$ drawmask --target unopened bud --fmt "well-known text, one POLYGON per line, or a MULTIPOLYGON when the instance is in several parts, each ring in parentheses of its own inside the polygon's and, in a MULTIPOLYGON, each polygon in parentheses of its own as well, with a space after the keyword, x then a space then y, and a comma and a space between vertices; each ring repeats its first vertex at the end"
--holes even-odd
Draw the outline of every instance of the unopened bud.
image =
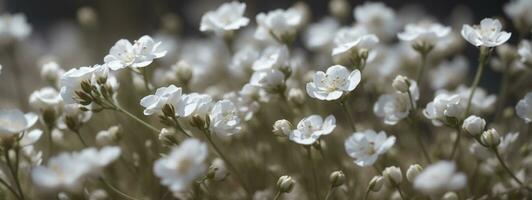
POLYGON ((413 183, 416 177, 420 174, 423 169, 419 164, 413 164, 412 166, 411 164, 406 173, 406 177, 409 182, 413 183))
POLYGON ((484 146, 491 148, 496 148, 500 143, 500 136, 496 130, 492 128, 482 133, 481 137, 481 141, 484 146))
POLYGON ((276 121, 273 126, 273 132, 275 135, 282 136, 287 136, 289 135, 293 128, 292 124, 287 120, 286 119, 282 119, 276 121))
POLYGON ((444 194, 442 198, 442 200, 457 200, 459 199, 457 194, 454 192, 448 192, 444 194))
POLYGON ((291 103, 292 102, 297 105, 302 105, 304 102, 306 98, 306 96, 304 92, 300 89, 294 88, 292 89, 290 89, 288 93, 288 99, 291 103))
POLYGON ((381 176, 374 176, 370 181, 368 187, 370 191, 377 192, 382 188, 383 182, 383 177, 381 176))
POLYGON ((295 184, 295 181, 291 178, 293 177, 288 176, 284 175, 286 176, 282 176, 278 179, 277 184, 278 190, 282 193, 290 193, 292 190, 295 184))
POLYGON ((89 81, 81 81, 80 85, 83 92, 90 94, 92 91, 92 87, 89 81))
POLYGON ((402 182, 402 173, 400 169, 400 168, 393 166, 389 167, 388 167, 382 172, 384 180, 385 185, 390 188, 393 188, 398 184, 402 182))
POLYGON ((331 172, 329 179, 332 187, 337 187, 344 184, 346 178, 344 173, 341 171, 336 171, 332 173, 331 172))
POLYGON ((486 121, 478 116, 472 115, 465 119, 462 125, 462 128, 468 133, 474 136, 481 134, 483 132, 486 125, 486 121))
POLYGON ((175 109, 173 105, 169 104, 165 104, 162 109, 163 114, 167 117, 174 117, 175 115, 175 109))
POLYGON ((406 76, 398 75, 398 77, 397 75, 393 81, 392 86, 396 91, 397 91, 401 93, 407 93, 409 90, 409 81, 407 77, 406 76))
POLYGON ((182 60, 177 63, 175 68, 177 77, 180 82, 183 83, 187 83, 191 80, 193 76, 193 72, 192 68, 187 62, 182 60))
POLYGON ((206 128, 205 123, 205 121, 206 120, 202 119, 202 117, 198 115, 194 115, 194 117, 193 115, 190 121, 190 124, 194 127, 201 129, 202 129, 206 128))

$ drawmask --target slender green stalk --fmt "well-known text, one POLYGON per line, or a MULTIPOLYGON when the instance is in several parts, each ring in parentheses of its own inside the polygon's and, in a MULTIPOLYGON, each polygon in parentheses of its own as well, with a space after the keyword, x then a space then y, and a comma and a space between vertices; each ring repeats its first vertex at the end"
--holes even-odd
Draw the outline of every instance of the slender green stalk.
MULTIPOLYGON (((20 200, 24 200, 25 199, 23 190, 22 189, 18 175, 18 156, 18 151, 16 151, 16 156, 17 158, 16 165, 14 168, 9 155, 9 149, 5 149, 7 150, 4 150, 4 155, 7 163, 6 163, 12 175, 17 189, 19 194, 18 197, 20 200)), ((14 147, 17 148, 19 147, 14 147)))
POLYGON ((367 200, 369 197, 369 195, 371 191, 369 187, 370 186, 368 186, 364 194, 364 199, 362 200, 367 200))
POLYGON ((470 112, 472 100, 481 78, 487 61, 490 55, 490 50, 486 48, 481 48, 480 51, 478 68, 474 79, 468 99, 467 104, 466 111, 464 117, 464 118, 470 114, 470 112))
POLYGON ((404 194, 400 187, 399 186, 399 185, 394 183, 399 194, 402 200, 406 200, 407 199, 404 194))
POLYGON ((15 189, 12 188, 14 187, 12 187, 4 180, 0 178, 0 183, 5 187, 18 199, 20 199, 19 195, 18 194, 15 189))
POLYGON ((349 107, 348 109, 347 101, 347 97, 344 98, 346 99, 341 99, 339 102, 344 111, 346 116, 347 116, 348 120, 348 124, 349 124, 353 132, 355 132, 357 131, 355 125, 354 126, 354 121, 351 113, 349 107))
POLYGON ((421 52, 420 51, 421 59, 421 64, 417 70, 416 77, 416 82, 418 83, 418 87, 422 86, 423 84, 422 85, 424 70, 426 67, 427 58, 428 52, 425 53, 421 52))
POLYGON ((281 195, 281 192, 279 191, 277 191, 274 197, 274 200, 279 200, 281 195))
POLYGON ((337 187, 333 187, 331 186, 328 191, 326 195, 325 200, 329 200, 334 192, 336 188, 337 187))
POLYGON ((149 124, 131 113, 124 109, 120 106, 119 105, 115 105, 115 109, 120 112, 126 114, 128 116, 141 124, 151 130, 157 134, 161 131, 160 130, 149 124))
POLYGON ((449 157, 449 160, 453 160, 454 157, 456 153, 459 146, 460 141, 461 137, 461 129, 458 125, 456 128, 457 133, 456 137, 451 153, 449 157))
POLYGON ((528 190, 532 191, 532 189, 524 184, 521 180, 520 181, 507 165, 502 158, 496 146, 492 150, 496 156, 499 162, 503 168, 511 177, 515 181, 522 187, 527 189, 528 190))
POLYGON ((80 130, 76 130, 74 131, 78 138, 85 147, 88 147, 88 145, 85 141, 81 135, 82 134, 78 131, 80 130))
POLYGON ((190 137, 191 137, 191 134, 190 134, 184 130, 175 116, 172 116, 172 120, 173 120, 175 124, 175 128, 177 129, 185 135, 185 136, 190 137))
POLYGON ((318 190, 318 184, 316 168, 315 167, 312 156, 311 146, 306 146, 307 154, 310 166, 311 166, 312 174, 313 178, 313 182, 315 194, 316 200, 319 200, 320 198, 318 190))
POLYGON ((142 69, 140 70, 143 78, 143 83, 144 81, 145 88, 147 91, 151 91, 150 85, 149 82, 149 78, 147 72, 147 70, 146 69, 142 69))
POLYGON ((130 200, 139 200, 135 198, 130 196, 127 194, 121 191, 117 188, 108 183, 105 179, 101 178, 99 178, 100 182, 101 182, 107 187, 114 192, 124 198, 130 200))

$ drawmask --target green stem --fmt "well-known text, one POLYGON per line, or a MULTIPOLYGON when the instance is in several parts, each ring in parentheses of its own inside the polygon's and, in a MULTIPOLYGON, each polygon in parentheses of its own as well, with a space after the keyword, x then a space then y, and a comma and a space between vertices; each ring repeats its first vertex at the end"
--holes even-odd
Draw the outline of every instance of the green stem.
POLYGON ((368 186, 365 192, 364 196, 364 200, 367 200, 369 197, 370 191, 371 193, 369 186, 368 186))
POLYGON ((74 131, 77 136, 81 142, 85 147, 88 147, 88 145, 82 137, 80 132, 78 131, 80 130, 76 130, 74 131))
POLYGON ((320 199, 318 191, 318 185, 317 174, 315 166, 313 161, 312 156, 311 146, 306 146, 307 154, 310 166, 311 166, 312 174, 313 178, 313 182, 315 194, 316 200, 318 200, 320 199))
POLYGON ((125 114, 131 118, 138 122, 147 128, 151 130, 157 134, 161 131, 160 130, 149 124, 131 113, 124 109, 120 106, 119 105, 115 105, 115 108, 116 110, 125 114))
POLYGON ((279 191, 277 191, 274 197, 274 200, 279 200, 281 195, 281 192, 279 191))
POLYGON ((191 137, 191 135, 183 129, 179 122, 175 116, 172 116, 172 120, 173 120, 175 124, 175 128, 179 130, 181 132, 188 137, 191 137))
POLYGON ((486 48, 481 48, 480 51, 478 68, 474 79, 468 99, 467 104, 466 111, 464 114, 464 118, 468 116, 470 113, 472 100, 481 78, 484 70, 485 65, 488 59, 490 54, 490 50, 486 48))
POLYGON ((119 195, 126 199, 131 200, 139 200, 135 198, 130 196, 125 193, 121 191, 117 188, 108 183, 105 179, 101 178, 99 178, 100 182, 101 182, 107 187, 114 192, 119 195))
POLYGON ((15 189, 12 188, 14 187, 12 187, 4 180, 0 178, 0 183, 5 187, 18 199, 20 199, 19 195, 18 194, 15 189))
POLYGON ((502 158, 496 146, 492 150, 496 156, 499 162, 503 168, 511 177, 515 181, 522 187, 527 189, 528 190, 532 191, 532 189, 525 185, 522 181, 518 179, 515 175, 506 164, 502 158))
POLYGON ((149 82, 149 78, 147 72, 147 70, 146 69, 142 69, 140 70, 143 78, 143 83, 144 81, 145 88, 147 91, 151 91, 150 85, 149 82))
POLYGON ((344 111, 346 116, 347 116, 348 120, 348 124, 349 124, 353 132, 355 132, 357 131, 355 125, 354 126, 354 121, 351 113, 349 108, 348 107, 347 103, 347 99, 345 96, 345 98, 340 100, 339 102, 344 111))
POLYGON ((325 200, 329 200, 334 192, 334 191, 336 187, 333 187, 331 186, 328 191, 326 195, 325 200))
POLYGON ((457 133, 456 137, 457 137, 455 140, 451 153, 449 157, 449 160, 453 160, 454 157, 459 146, 460 141, 461 137, 461 129, 458 125, 456 128, 457 133))
MULTIPOLYGON (((17 164, 14 169, 11 160, 9 156, 9 149, 5 149, 7 150, 4 150, 4 154, 7 164, 8 167, 12 175, 17 189, 19 194, 18 198, 21 200, 25 200, 24 195, 20 182, 18 175, 18 165, 18 161, 16 163, 17 164), (15 169, 16 167, 17 169, 15 169)), ((17 158, 18 156, 18 152, 17 150, 16 153, 17 158)), ((17 148, 19 147, 14 147, 17 148)))
POLYGON ((416 77, 416 81, 418 85, 418 87, 421 87, 423 84, 422 85, 424 70, 426 66, 428 52, 425 53, 421 52, 420 51, 421 59, 421 64, 417 70, 416 77))
POLYGON ((399 194, 402 200, 406 200, 405 196, 402 191, 398 184, 396 184, 394 183, 399 194))

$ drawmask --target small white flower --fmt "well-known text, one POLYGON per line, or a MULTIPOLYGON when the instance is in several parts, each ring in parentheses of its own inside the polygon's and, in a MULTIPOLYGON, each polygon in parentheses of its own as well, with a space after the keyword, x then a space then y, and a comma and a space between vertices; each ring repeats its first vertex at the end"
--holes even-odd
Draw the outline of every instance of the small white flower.
MULTIPOLYGON (((475 94, 472 99, 471 102, 471 111, 474 113, 480 113, 491 112, 493 109, 495 105, 497 98, 497 96, 493 94, 489 95, 486 90, 480 87, 477 87, 475 94)), ((463 101, 467 100, 469 97, 471 90, 471 88, 469 88, 463 85, 461 85, 452 93, 458 94, 462 100, 463 101)))
POLYGON ((185 104, 183 112, 183 116, 191 116, 196 115, 203 116, 207 115, 213 106, 213 104, 212 97, 208 95, 204 94, 195 93, 191 93, 184 96, 183 95, 183 100, 185 104))
POLYGON ((242 129, 241 120, 238 114, 238 110, 232 102, 228 100, 222 100, 215 103, 209 115, 211 120, 210 124, 213 134, 220 136, 230 136, 234 134, 238 134, 242 129))
POLYGON ((14 109, 10 109, 8 110, 0 110, 0 137, 13 135, 18 134, 26 130, 35 124, 39 117, 34 113, 29 113, 23 114, 20 110, 14 109))
POLYGON ((259 59, 254 62, 253 65, 253 70, 258 71, 276 70, 285 71, 283 70, 290 67, 289 58, 289 52, 286 46, 282 45, 284 46, 271 46, 266 48, 262 53, 259 59))
POLYGON ((280 120, 278 120, 274 122, 273 129, 273 133, 277 135, 289 136, 292 132, 292 125, 288 120, 284 119, 280 120))
MULTIPOLYGON (((175 110, 176 117, 183 116, 189 116, 185 114, 185 103, 183 100, 182 89, 173 85, 169 85, 171 86, 158 88, 154 95, 149 95, 141 99, 140 105, 144 107, 144 115, 162 114, 163 107, 167 104, 173 106, 175 110)), ((191 113, 186 113, 189 114, 191 113)))
POLYGON ((308 95, 314 98, 322 100, 327 100, 329 101, 339 99, 343 95, 348 93, 352 91, 357 87, 361 80, 361 74, 359 70, 355 70, 351 72, 347 71, 349 70, 343 66, 339 65, 335 65, 328 68, 326 72, 320 71, 316 72, 313 78, 313 82, 307 83, 306 88, 308 95))
POLYGON ((285 84, 285 76, 281 71, 277 70, 269 70, 267 71, 258 71, 254 73, 250 79, 250 84, 254 86, 257 86, 264 89, 269 92, 279 92, 279 91, 285 84))
POLYGON ((289 135, 289 139, 299 144, 308 145, 312 144, 318 140, 320 136, 329 134, 333 131, 336 126, 336 121, 334 116, 332 115, 327 116, 324 120, 320 115, 312 115, 302 119, 298 124, 296 129, 292 131, 289 135))
POLYGON ((29 100, 30 105, 36 109, 42 110, 44 109, 51 108, 55 109, 56 108, 62 104, 62 98, 59 94, 54 88, 50 87, 46 87, 39 90, 35 91, 30 95, 29 100))
POLYGON ((393 136, 388 137, 384 131, 380 131, 378 134, 373 130, 369 129, 362 132, 356 132, 345 141, 345 149, 348 155, 353 158, 355 163, 359 166, 364 167, 373 165, 376 161, 380 155, 385 153, 395 144, 396 138, 393 136))
POLYGON ((255 33, 255 37, 259 40, 277 39, 282 40, 279 42, 283 42, 291 40, 294 36, 300 27, 303 23, 304 18, 303 13, 299 9, 291 8, 286 10, 278 9, 271 11, 267 13, 259 13, 256 17, 256 19, 258 26, 255 33))
POLYGON ((338 21, 333 18, 327 17, 322 19, 318 22, 309 26, 306 31, 304 37, 305 44, 309 49, 314 50, 325 50, 329 51, 332 47, 335 35, 340 25, 339 25, 338 21))
POLYGON ((423 45, 434 46, 438 41, 445 37, 451 32, 451 28, 442 25, 438 23, 433 23, 425 21, 420 22, 415 24, 408 24, 405 26, 405 30, 397 35, 399 39, 407 42, 411 42, 414 45, 423 45))
POLYGON ((502 137, 499 145, 498 146, 498 150, 503 154, 509 152, 509 149, 514 146, 511 145, 516 142, 519 136, 519 132, 514 132, 512 133, 508 133, 502 137))
POLYGON ((432 102, 429 102, 426 107, 423 111, 424 116, 429 119, 431 119, 433 124, 437 126, 441 126, 446 121, 446 117, 453 117, 457 118, 462 117, 463 112, 465 112, 465 107, 459 95, 451 95, 442 93, 437 95, 432 102))
POLYGON ((239 49, 234 55, 231 60, 231 62, 229 66, 231 73, 236 75, 240 77, 245 77, 247 78, 249 74, 253 71, 252 68, 254 64, 259 58, 261 56, 260 52, 256 47, 250 46, 246 46, 244 47, 239 49))
POLYGON ((507 3, 503 8, 503 9, 507 16, 509 16, 513 21, 517 28, 523 29, 530 28, 532 25, 532 14, 530 11, 532 8, 532 1, 526 0, 514 0, 512 1, 507 3))
POLYGON ((480 22, 480 26, 475 26, 471 27, 470 25, 465 24, 462 29, 461 34, 464 39, 475 46, 480 47, 480 46, 487 47, 493 47, 498 46, 508 41, 512 34, 507 32, 502 31, 502 24, 497 19, 485 18, 480 22))
POLYGON ((441 194, 448 191, 453 191, 458 190, 464 187, 466 183, 466 176, 462 173, 457 173, 455 164, 453 162, 445 161, 440 161, 436 163, 429 166, 420 173, 415 179, 414 184, 414 188, 419 191, 427 195, 432 195, 441 194))
POLYGON ((47 81, 49 81, 55 85, 60 78, 65 72, 57 63, 52 61, 53 62, 48 62, 42 65, 40 75, 41 73, 41 78, 47 81))
POLYGON ((60 93, 63 100, 66 104, 76 103, 76 99, 75 91, 81 90, 81 85, 79 84, 83 81, 90 81, 94 72, 96 68, 92 67, 87 67, 83 66, 85 67, 75 68, 71 69, 64 73, 60 80, 60 93))
POLYGON ((210 167, 209 166, 209 171, 214 171, 214 174, 213 179, 216 180, 221 181, 225 179, 230 174, 223 160, 219 158, 217 158, 213 160, 210 167))
POLYGON ((394 93, 396 94, 389 94, 381 95, 378 99, 373 108, 374 113, 379 117, 384 119, 384 123, 390 125, 394 125, 398 123, 402 119, 408 116, 412 108, 408 95, 406 94, 394 93))
POLYGON ((384 3, 378 2, 367 2, 362 5, 355 7, 353 14, 356 21, 358 23, 365 27, 373 33, 377 34, 379 38, 389 39, 395 34, 397 21, 396 16, 393 9, 387 7, 384 3))
POLYGON ((532 92, 530 92, 526 94, 525 97, 518 102, 515 108, 517 115, 527 123, 528 123, 532 122, 532 92))
POLYGON ((114 46, 110 49, 109 54, 104 57, 104 62, 108 65, 111 70, 117 70, 122 69, 128 67, 136 68, 140 68, 145 67, 152 63, 154 59, 162 57, 166 55, 167 51, 158 49, 162 42, 156 42, 149 36, 145 35, 138 39, 133 44, 126 39, 122 39, 116 42, 114 46))
POLYGON ((391 166, 385 168, 382 173, 383 177, 384 183, 388 188, 394 188, 402 182, 403 178, 403 176, 400 168, 395 166, 391 166))
POLYGON ((462 127, 465 131, 472 135, 478 135, 482 133, 483 132, 486 125, 486 121, 484 119, 474 115, 472 115, 470 116, 464 120, 462 127))
POLYGON ((161 184, 165 185, 173 192, 180 192, 184 190, 197 178, 202 174, 203 174, 206 169, 204 162, 208 154, 207 145, 196 139, 185 139, 178 147, 174 147, 170 153, 170 154, 155 161, 153 169, 156 176, 162 179, 161 184))
POLYGON ((460 83, 466 78, 468 70, 468 63, 467 59, 461 56, 458 56, 449 61, 444 62, 438 65, 434 70, 430 71, 429 75, 430 79, 430 84, 433 89, 439 89, 456 86, 460 83))
POLYGON ((99 131, 96 135, 96 142, 100 145, 109 145, 114 143, 117 142, 119 135, 120 127, 118 126, 112 126, 105 130, 99 131))
POLYGON ((21 40, 26 38, 31 34, 32 28, 28 23, 24 14, 5 14, 0 17, 0 42, 4 43, 10 41, 14 39, 17 40, 21 40))
POLYGON ((379 41, 378 37, 376 35, 372 34, 362 26, 358 26, 354 27, 349 27, 340 29, 337 33, 334 39, 335 46, 332 51, 332 57, 349 57, 354 54, 358 54, 362 51, 368 51, 372 49, 376 46, 379 41))
POLYGON ((518 52, 518 53, 520 57, 520 61, 526 65, 532 65, 532 46, 530 41, 528 40, 522 40, 519 45, 518 52))
POLYGON ((245 3, 240 3, 236 1, 231 2, 223 4, 214 11, 210 11, 203 15, 201 20, 200 31, 204 32, 209 31, 213 31, 218 35, 222 36, 229 31, 233 31, 245 26, 249 23, 249 19, 243 16, 245 11, 246 5, 245 3))

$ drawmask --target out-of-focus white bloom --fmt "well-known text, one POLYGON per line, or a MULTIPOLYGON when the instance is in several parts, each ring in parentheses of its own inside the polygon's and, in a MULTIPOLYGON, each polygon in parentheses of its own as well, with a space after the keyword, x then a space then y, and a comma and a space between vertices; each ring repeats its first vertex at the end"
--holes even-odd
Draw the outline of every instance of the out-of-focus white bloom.
POLYGON ((423 169, 419 164, 413 164, 412 166, 411 164, 407 170, 406 175, 408 181, 410 182, 414 182, 415 178, 420 174, 423 169))
POLYGON ((289 136, 292 132, 293 126, 292 128, 292 124, 287 120, 283 119, 282 120, 278 120, 274 122, 273 129, 273 133, 277 135, 289 136))
POLYGON ((51 87, 46 87, 35 91, 30 95, 29 100, 30 105, 36 109, 43 110, 43 109, 52 108, 56 108, 61 105, 62 101, 62 99, 58 92, 53 88, 51 87))
POLYGON ((145 67, 152 63, 154 59, 162 57, 166 55, 167 51, 158 49, 162 42, 156 42, 149 36, 145 35, 138 39, 133 44, 126 39, 122 39, 116 42, 114 46, 110 48, 109 54, 104 57, 104 62, 108 65, 111 70, 117 70, 122 69, 128 67, 136 68, 140 68, 145 67))
POLYGON ((426 107, 423 111, 424 116, 429 119, 431 119, 433 124, 437 126, 441 126, 446 121, 446 117, 460 118, 465 111, 465 106, 459 95, 451 95, 442 93, 444 94, 439 94, 435 97, 433 101, 428 103, 426 107))
POLYGON ((445 192, 450 191, 458 190, 462 188, 466 185, 466 176, 462 173, 457 173, 455 163, 448 161, 440 161, 431 165, 426 168, 417 176, 414 182, 414 188, 419 191, 427 195, 432 195, 441 194, 445 192))
POLYGON ((8 42, 14 39, 16 40, 20 40, 24 39, 30 35, 32 28, 28 23, 24 14, 5 14, 0 17, 0 43, 8 42))
POLYGON ((398 38, 404 41, 409 42, 413 45, 428 46, 426 47, 432 48, 438 41, 445 37, 451 32, 451 28, 442 25, 438 23, 433 23, 425 21, 420 22, 415 24, 406 24, 404 32, 398 33, 398 38))
POLYGON ((408 115, 412 109, 412 102, 416 107, 416 103, 419 98, 419 89, 415 80, 408 80, 409 86, 407 89, 411 94, 405 93, 398 92, 391 94, 385 94, 380 96, 375 104, 373 108, 373 112, 379 117, 384 119, 384 123, 390 125, 394 125, 402 119, 408 116, 408 115), (411 103, 410 97, 413 99, 411 103))
POLYGON ((530 92, 526 94, 525 97, 518 102, 515 108, 517 115, 521 118, 527 123, 528 123, 532 122, 532 92, 530 92))
POLYGON ((313 82, 307 83, 306 88, 307 94, 313 98, 329 101, 339 99, 343 95, 348 93, 352 91, 357 87, 361 80, 361 74, 359 70, 355 70, 351 72, 343 66, 339 65, 335 65, 328 68, 326 72, 320 71, 316 72, 313 78, 313 82))
POLYGON ((526 40, 522 40, 519 44, 518 53, 520 57, 520 61, 526 65, 532 65, 532 46, 530 41, 526 40))
POLYGON ((96 142, 100 145, 104 146, 105 145, 109 145, 114 143, 118 141, 120 128, 119 126, 112 126, 105 130, 99 131, 96 136, 96 142))
POLYGON ((266 71, 258 71, 254 73, 250 79, 250 84, 256 86, 260 87, 264 89, 269 92, 280 92, 280 89, 284 87, 285 85, 285 76, 281 71, 277 70, 270 70, 266 71))
MULTIPOLYGON (((472 99, 471 102, 471 111, 474 113, 481 113, 488 112, 492 111, 496 102, 496 95, 493 94, 489 96, 484 88, 478 87, 475 92, 475 94, 472 99)), ((469 97, 471 90, 471 88, 469 88, 463 85, 460 85, 456 90, 451 93, 457 94, 459 95, 462 100, 462 101, 466 101, 469 97)))
POLYGON ((68 153, 64 152, 50 159, 47 166, 37 166, 32 170, 31 175, 34 183, 41 187, 48 189, 57 189, 59 188, 74 189, 82 184, 82 179, 91 174, 100 172, 99 171, 103 168, 119 157, 121 153, 121 149, 118 147, 105 147, 99 150, 92 148, 88 148, 78 152, 68 153))
POLYGON ((402 182, 403 178, 403 176, 400 168, 395 166, 391 166, 385 168, 382 173, 383 177, 384 184, 389 188, 394 188, 402 182))
POLYGON ((97 189, 95 190, 90 192, 88 199, 89 200, 105 200, 109 199, 109 196, 105 190, 101 189, 97 189))
POLYGON ((342 60, 343 58, 346 59, 353 57, 353 55, 360 56, 361 52, 366 52, 372 49, 376 46, 379 41, 376 35, 372 34, 365 28, 360 26, 353 27, 343 28, 338 31, 334 39, 335 46, 332 51, 332 56, 338 59, 342 60))
POLYGON ((370 166, 374 164, 380 155, 385 153, 395 144, 396 138, 393 136, 388 137, 384 131, 380 131, 378 134, 373 130, 369 129, 362 132, 356 132, 345 141, 345 149, 348 155, 353 158, 356 164, 362 167, 370 166))
POLYGON ((391 38, 395 34, 397 21, 396 19, 395 12, 384 4, 380 2, 367 2, 362 5, 355 7, 353 14, 356 22, 367 28, 371 32, 376 34, 380 38, 387 40, 391 38))
POLYGON ((451 60, 452 61, 447 61, 442 63, 429 73, 430 80, 430 84, 433 89, 443 89, 441 88, 456 86, 466 78, 468 69, 468 61, 463 56, 458 56, 451 60))
POLYGON ((241 48, 236 52, 232 58, 231 63, 229 66, 232 73, 239 76, 248 78, 246 77, 253 72, 252 67, 253 67, 255 62, 259 59, 260 55, 260 51, 255 47, 251 46, 246 46, 242 48, 241 48))
POLYGON ((229 171, 227 169, 223 160, 219 158, 217 158, 213 160, 211 165, 208 170, 213 172, 213 176, 212 178, 219 181, 223 180, 229 175, 229 171))
POLYGON ((486 125, 486 121, 484 119, 474 115, 472 115, 467 118, 464 121, 462 125, 462 128, 467 132, 472 135, 478 135, 482 133, 483 132, 486 125))
POLYGON ((47 81, 49 81, 55 85, 60 78, 64 73, 64 71, 57 63, 52 61, 53 62, 48 62, 42 65, 40 75, 41 73, 41 78, 47 81))
POLYGON ((478 160, 485 160, 489 158, 493 155, 491 151, 487 148, 477 142, 475 142, 470 145, 469 150, 478 160))
POLYGON ((508 16, 513 20, 515 25, 520 29, 524 29, 529 28, 532 26, 532 13, 529 11, 532 10, 532 2, 527 0, 514 0, 510 2, 509 2, 505 5, 503 9, 507 16, 508 16))
POLYGON ((177 117, 182 116, 189 116, 184 113, 185 104, 183 101, 182 93, 182 89, 173 85, 169 85, 171 86, 158 88, 154 95, 149 95, 141 99, 140 105, 144 107, 144 115, 162 114, 162 110, 165 105, 168 104, 174 107, 175 111, 175 114, 177 117))
POLYGON ((32 145, 39 140, 43 133, 43 131, 39 129, 34 129, 24 134, 20 140, 19 143, 20 146, 24 147, 32 145))
POLYGON ((188 94, 183 97, 183 101, 185 102, 184 113, 183 117, 184 116, 188 116, 195 115, 204 116, 208 114, 213 105, 212 98, 212 97, 206 94, 193 93, 189 93, 191 94, 188 94))
POLYGON ((282 40, 278 42, 287 42, 291 41, 304 21, 304 17, 302 12, 298 9, 294 8, 291 8, 286 10, 278 9, 271 11, 267 13, 260 13, 256 16, 256 20, 258 25, 255 34, 255 38, 262 40, 267 40, 269 39, 282 40))
POLYGON ((485 47, 494 47, 502 44, 509 40, 512 34, 507 32, 502 31, 502 24, 497 19, 485 18, 480 22, 480 26, 477 25, 472 27, 472 26, 465 24, 462 29, 461 32, 462 37, 470 43, 478 47, 482 46, 485 47))
POLYGON ((312 115, 302 119, 298 124, 296 129, 290 132, 289 139, 299 144, 308 145, 312 144, 318 140, 320 136, 329 134, 333 131, 336 126, 336 118, 332 115, 327 116, 324 120, 320 115, 312 115))
POLYGON ((238 134, 242 129, 241 120, 238 114, 238 110, 232 102, 228 100, 222 100, 215 103, 209 115, 211 120, 210 123, 211 129, 213 133, 219 136, 230 136, 234 134, 238 134))
POLYGON ((208 153, 207 145, 196 139, 185 139, 178 147, 174 147, 170 153, 170 154, 157 160, 154 164, 153 168, 155 175, 162 179, 161 184, 165 185, 173 192, 180 192, 184 190, 197 178, 202 174, 203 174, 206 169, 204 162, 207 157, 208 153))
POLYGON ((505 153, 509 152, 509 150, 512 146, 513 143, 516 142, 519 136, 519 132, 515 132, 511 133, 507 133, 504 137, 502 137, 499 145, 498 146, 498 151, 504 154, 505 153))
POLYGON ((309 26, 307 30, 304 35, 305 44, 309 49, 314 50, 320 50, 329 51, 332 47, 335 35, 340 25, 339 25, 338 21, 329 17, 327 17, 322 19, 318 22, 309 26))
POLYGON ((286 46, 282 45, 284 46, 271 46, 266 48, 262 53, 259 59, 254 62, 253 65, 253 70, 258 71, 276 70, 283 71, 290 67, 289 60, 289 52, 286 46))
POLYGON ((204 32, 208 31, 212 31, 216 34, 222 36, 229 31, 234 31, 240 28, 245 26, 249 23, 249 19, 243 16, 245 11, 246 5, 245 3, 240 3, 236 1, 231 2, 223 4, 214 11, 210 11, 204 14, 201 20, 200 31, 204 32))
POLYGON ((0 110, 0 137, 9 136, 13 135, 18 134, 26 130, 35 124, 39 117, 34 113, 29 113, 23 114, 20 110, 16 109, 9 109, 7 110, 0 110))

